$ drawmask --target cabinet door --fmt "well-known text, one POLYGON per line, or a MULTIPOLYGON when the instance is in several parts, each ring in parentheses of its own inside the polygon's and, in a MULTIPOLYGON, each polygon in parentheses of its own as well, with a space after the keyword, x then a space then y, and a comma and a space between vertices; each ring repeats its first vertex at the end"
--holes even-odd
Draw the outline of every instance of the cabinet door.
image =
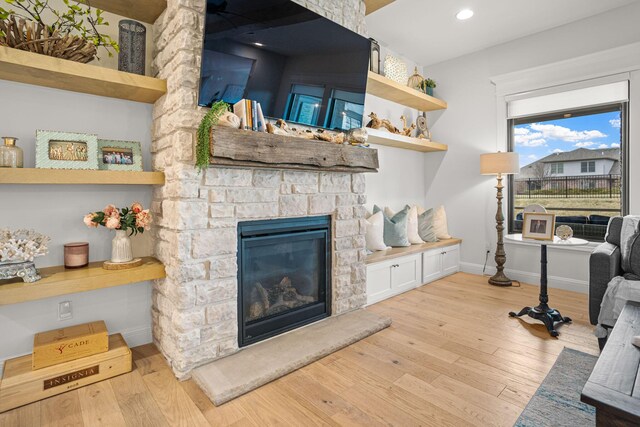
POLYGON ((391 280, 394 293, 399 293, 417 287, 419 284, 420 280, 421 260, 419 254, 406 257, 397 258, 391 269, 391 280))
POLYGON ((393 292, 391 282, 391 263, 384 262, 386 263, 375 264, 367 266, 367 304, 371 304, 382 300, 391 296, 393 292))
POLYGON ((453 274, 459 271, 460 253, 460 249, 459 245, 443 248, 442 263, 442 276, 445 276, 453 274))
POLYGON ((442 249, 433 249, 423 253, 423 263, 422 270, 423 268, 422 281, 423 284, 429 283, 438 279, 442 276, 442 249))

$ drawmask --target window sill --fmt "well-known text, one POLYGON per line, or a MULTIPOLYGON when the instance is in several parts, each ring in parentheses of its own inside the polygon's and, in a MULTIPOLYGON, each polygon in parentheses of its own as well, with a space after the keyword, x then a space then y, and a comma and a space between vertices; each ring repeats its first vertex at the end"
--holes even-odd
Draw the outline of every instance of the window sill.
MULTIPOLYGON (((602 244, 597 242, 590 242, 586 245, 580 246, 548 246, 548 249, 551 250, 568 251, 579 252, 591 253, 597 246, 602 244)), ((506 245, 522 246, 539 247, 541 244, 527 242, 507 240, 505 238, 504 243, 506 245)))

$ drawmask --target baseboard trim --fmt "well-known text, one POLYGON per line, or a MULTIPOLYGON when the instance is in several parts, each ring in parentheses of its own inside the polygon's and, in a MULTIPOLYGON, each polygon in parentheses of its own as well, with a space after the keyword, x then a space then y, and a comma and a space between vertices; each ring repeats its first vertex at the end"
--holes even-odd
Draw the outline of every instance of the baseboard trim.
MULTIPOLYGON (((554 276, 548 276, 548 287, 551 288, 566 290, 582 293, 588 293, 588 282, 569 278, 554 276)), ((538 284, 540 280, 540 273, 535 273, 510 269, 505 269, 505 273, 509 278, 523 282, 533 284, 538 284)), ((472 274, 481 275, 483 274, 483 265, 465 262, 460 262, 461 271, 472 274)), ((496 270, 495 267, 487 266, 485 274, 494 275, 496 270)))
MULTIPOLYGON (((109 333, 121 333, 123 336, 129 347, 134 347, 150 343, 152 342, 152 330, 151 326, 142 327, 133 329, 128 329, 121 331, 114 331, 109 333)), ((5 361, 18 357, 21 357, 30 353, 25 353, 11 356, 0 360, 0 377, 2 376, 4 368, 5 361)))

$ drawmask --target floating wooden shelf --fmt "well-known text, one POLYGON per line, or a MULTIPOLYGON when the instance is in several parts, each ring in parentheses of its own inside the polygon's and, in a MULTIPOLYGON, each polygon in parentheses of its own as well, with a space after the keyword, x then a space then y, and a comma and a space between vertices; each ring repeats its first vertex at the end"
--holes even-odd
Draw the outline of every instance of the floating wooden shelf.
POLYGON ((368 255, 365 261, 366 264, 371 264, 380 262, 412 254, 424 252, 428 250, 456 245, 461 243, 463 240, 456 238, 452 238, 436 242, 414 245, 407 247, 401 247, 389 249, 385 251, 378 251, 368 255))
POLYGON ((365 0, 366 10, 366 15, 368 15, 394 2, 396 0, 365 0))
POLYGON ((19 168, 15 169, 9 168, 0 168, 0 184, 74 184, 115 185, 162 185, 165 181, 165 177, 163 172, 140 172, 118 171, 90 170, 67 170, 53 169, 19 168))
POLYGON ((147 103, 153 103, 159 98, 166 93, 166 81, 146 76, 142 76, 87 64, 79 63, 6 47, 0 46, 0 79, 95 95, 147 103))
MULTIPOLYGON (((105 11, 147 23, 153 24, 162 12, 166 9, 167 5, 166 0, 91 0, 90 4, 94 8, 101 9, 105 11)), ((81 3, 86 3, 81 0, 75 0, 81 3)))
POLYGON ((443 152, 448 150, 448 145, 430 141, 426 141, 423 139, 414 138, 392 133, 385 130, 366 128, 369 135, 368 141, 369 143, 422 152, 443 152))
POLYGON ((164 278, 166 273, 163 264, 155 258, 145 257, 142 266, 126 270, 106 270, 102 268, 102 262, 91 262, 88 267, 77 269, 66 269, 62 266, 50 267, 38 269, 42 279, 33 283, 25 283, 20 279, 0 280, 0 305, 12 304, 42 299, 62 295, 113 287, 150 280, 164 278))
POLYGON ((447 108, 447 103, 437 98, 430 96, 404 85, 398 83, 385 77, 370 71, 368 75, 367 93, 374 95, 387 100, 391 101, 422 111, 433 111, 447 108))

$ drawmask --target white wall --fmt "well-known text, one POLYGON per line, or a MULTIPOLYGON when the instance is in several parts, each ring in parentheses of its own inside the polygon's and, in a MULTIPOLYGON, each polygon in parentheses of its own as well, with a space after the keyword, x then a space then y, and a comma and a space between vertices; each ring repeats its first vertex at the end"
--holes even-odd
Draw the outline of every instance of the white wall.
MULTIPOLYGON (((15 83, 0 81, 0 135, 16 136, 25 153, 25 167, 35 167, 35 133, 37 129, 95 133, 101 138, 140 141, 142 145, 144 169, 150 171, 151 105, 75 93, 15 83)), ((37 268, 63 264, 63 243, 77 241, 90 242, 90 257, 92 261, 109 259, 112 234, 106 228, 88 229, 82 222, 84 214, 101 209, 110 202, 123 207, 137 200, 147 207, 151 200, 151 186, 112 186, 0 185, 0 227, 19 228, 32 228, 51 237, 49 255, 36 259, 37 268)), ((81 293, 12 305, 0 305, 0 367, 2 360, 31 352, 34 333, 99 319, 105 320, 110 333, 123 332, 130 346, 151 342, 151 284, 147 282, 91 292, 81 293), (74 315, 72 320, 57 321, 58 302, 72 300, 74 315)), ((150 251, 149 239, 144 236, 132 238, 135 255, 148 255, 150 251)))
MULTIPOLYGON (((438 96, 446 100, 450 106, 446 111, 429 114, 433 132, 439 141, 450 145, 449 153, 442 159, 431 156, 425 158, 426 173, 437 170, 427 184, 427 200, 436 204, 444 204, 447 210, 451 234, 464 239, 461 257, 464 269, 471 272, 480 272, 485 259, 486 250, 490 247, 493 254, 496 239, 495 222, 496 201, 495 196, 495 178, 479 175, 479 154, 506 149, 505 143, 498 143, 496 91, 490 80, 494 76, 534 67, 613 48, 640 40, 640 33, 637 29, 637 19, 640 15, 640 2, 599 15, 429 67, 428 72, 438 83, 438 96)), ((589 250, 571 251, 562 249, 550 249, 550 285, 587 292, 589 250)), ((535 283, 539 276, 539 251, 538 247, 507 245, 507 266, 512 278, 535 283)), ((638 131, 632 131, 630 146, 632 169, 640 164, 638 131)), ((631 212, 640 213, 640 194, 637 187, 631 187, 631 212)), ((637 76, 632 83, 632 99, 640 97, 637 76)), ((632 124, 631 129, 637 128, 640 123, 632 124)), ((506 127, 506 121, 500 125, 506 127)))
MULTIPOLYGON (((399 210, 407 204, 425 204, 426 184, 426 176, 424 168, 425 154, 418 152, 391 147, 372 145, 372 147, 378 149, 379 159, 379 172, 365 174, 366 183, 367 206, 370 211, 375 203, 382 207, 388 206, 394 210, 399 210)), ((417 119, 417 111, 368 94, 365 100, 365 116, 374 111, 380 118, 389 118, 396 127, 401 128, 400 116, 404 115, 407 119, 408 126, 417 119)))

